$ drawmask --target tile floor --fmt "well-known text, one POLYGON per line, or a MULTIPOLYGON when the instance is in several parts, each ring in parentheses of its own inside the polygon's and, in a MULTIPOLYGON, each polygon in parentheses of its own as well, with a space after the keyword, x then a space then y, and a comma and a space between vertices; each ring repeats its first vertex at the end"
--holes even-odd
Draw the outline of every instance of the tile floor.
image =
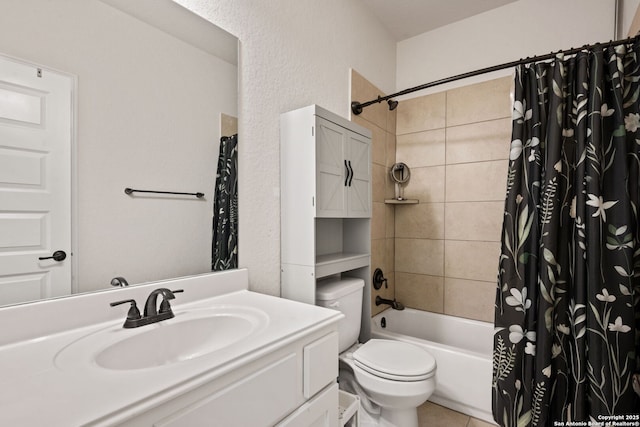
POLYGON ((430 402, 427 402, 418 408, 419 427, 491 427, 495 425, 466 415, 435 404, 430 402))

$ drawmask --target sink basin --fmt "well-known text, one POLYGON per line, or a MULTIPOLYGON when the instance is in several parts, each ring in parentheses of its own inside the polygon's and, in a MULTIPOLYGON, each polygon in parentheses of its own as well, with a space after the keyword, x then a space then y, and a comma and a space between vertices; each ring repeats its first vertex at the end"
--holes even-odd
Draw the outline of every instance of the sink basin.
POLYGON ((56 355, 55 362, 58 367, 71 369, 84 361, 101 368, 113 370, 132 370, 154 368, 190 361, 209 354, 226 349, 248 338, 263 329, 268 324, 268 316, 262 311, 245 307, 223 307, 191 310, 177 313, 174 318, 133 329, 123 329, 120 321, 118 325, 99 330, 80 338, 64 348, 56 355))

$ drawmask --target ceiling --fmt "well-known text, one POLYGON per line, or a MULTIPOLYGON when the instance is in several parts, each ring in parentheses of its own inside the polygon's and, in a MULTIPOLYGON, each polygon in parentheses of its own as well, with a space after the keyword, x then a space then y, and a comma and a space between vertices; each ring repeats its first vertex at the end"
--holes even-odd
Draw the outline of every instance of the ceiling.
POLYGON ((518 0, 362 0, 388 29, 398 42, 403 40, 446 25, 516 1, 518 0))

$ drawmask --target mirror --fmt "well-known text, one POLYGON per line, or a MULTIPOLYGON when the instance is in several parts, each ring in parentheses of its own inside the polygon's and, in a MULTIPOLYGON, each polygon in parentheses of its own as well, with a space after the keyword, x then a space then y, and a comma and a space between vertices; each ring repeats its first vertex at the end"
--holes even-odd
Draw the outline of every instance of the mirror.
POLYGON ((402 184, 406 184, 410 178, 410 168, 404 163, 401 162, 393 164, 390 170, 390 175, 395 184, 395 200, 403 200, 403 191, 402 184))
MULTIPOLYGON (((237 132, 237 45, 236 38, 170 0, 4 0, 0 24, 0 52, 5 58, 21 60, 42 67, 43 72, 58 72, 71 78, 71 154, 72 183, 71 190, 71 248, 60 248, 53 244, 46 219, 41 221, 36 235, 39 241, 26 251, 37 257, 64 249, 72 261, 71 293, 110 289, 113 277, 124 277, 130 285, 211 271, 213 202, 220 140, 237 132), (204 197, 146 193, 124 194, 126 188, 175 192, 204 193, 204 197)), ((46 273, 28 272, 22 281, 39 289, 47 297, 61 296, 50 291, 46 273)), ((19 302, 2 296, 2 285, 7 282, 7 272, 1 269, 10 262, 0 260, 0 305, 19 302)), ((0 140, 0 165, 9 162, 6 148, 0 140)), ((0 256, 11 251, 10 244, 0 240, 0 256)), ((0 215, 6 195, 0 178, 0 215)))

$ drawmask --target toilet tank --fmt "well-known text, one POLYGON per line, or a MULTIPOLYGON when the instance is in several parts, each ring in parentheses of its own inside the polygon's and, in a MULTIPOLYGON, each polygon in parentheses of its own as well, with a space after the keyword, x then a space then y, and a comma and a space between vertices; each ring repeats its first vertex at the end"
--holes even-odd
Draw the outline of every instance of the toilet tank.
POLYGON ((342 312, 346 316, 338 323, 339 341, 339 353, 347 349, 352 345, 356 343, 360 332, 364 281, 363 279, 348 277, 332 277, 318 280, 316 286, 316 304, 325 307, 342 312))

